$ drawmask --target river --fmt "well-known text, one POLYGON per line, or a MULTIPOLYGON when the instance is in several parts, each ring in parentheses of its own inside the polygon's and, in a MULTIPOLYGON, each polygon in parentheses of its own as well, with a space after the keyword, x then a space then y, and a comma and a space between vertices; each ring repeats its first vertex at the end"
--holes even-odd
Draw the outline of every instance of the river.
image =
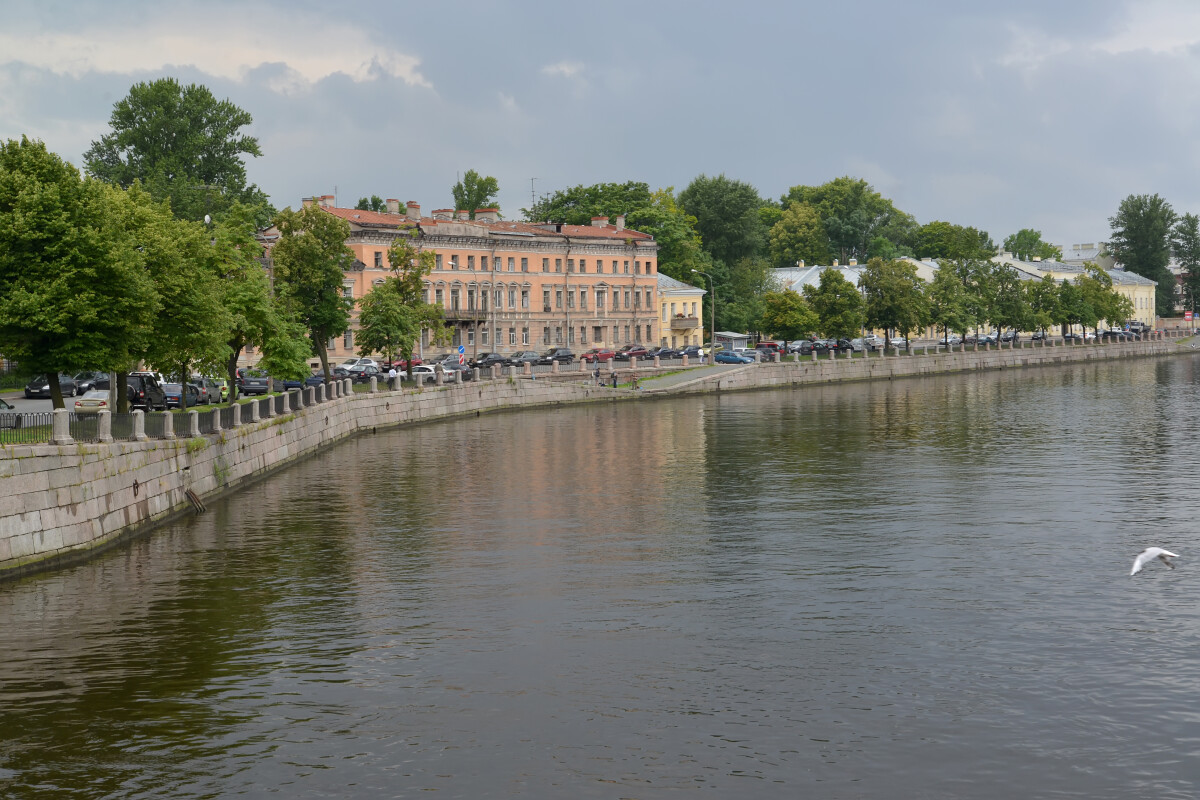
POLYGON ((447 797, 1192 798, 1200 781, 1200 549, 1197 545, 1199 361, 1175 358, 500 414, 377 433, 351 440, 81 566, 0 585, 0 796, 25 798, 414 797, 428 791, 447 797), (1157 562, 1130 579, 1132 557, 1149 544, 1182 554, 1174 571, 1157 562))

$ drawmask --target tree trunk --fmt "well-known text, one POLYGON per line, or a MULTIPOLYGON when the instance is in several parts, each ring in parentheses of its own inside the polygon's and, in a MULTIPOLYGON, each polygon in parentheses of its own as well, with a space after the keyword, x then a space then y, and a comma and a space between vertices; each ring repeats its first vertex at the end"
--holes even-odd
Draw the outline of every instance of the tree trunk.
POLYGON ((65 407, 61 386, 59 382, 57 373, 48 374, 48 384, 51 395, 53 409, 64 409, 65 407))
POLYGON ((327 345, 326 340, 321 337, 315 337, 313 342, 322 366, 322 370, 327 384, 332 382, 332 377, 328 362, 327 345))
POLYGON ((129 412, 128 381, 128 375, 126 371, 122 370, 116 374, 116 401, 118 412, 124 414, 129 412))
POLYGON ((187 408, 187 391, 188 381, 190 377, 189 373, 188 364, 185 362, 182 366, 180 373, 180 383, 181 389, 180 406, 181 410, 186 412, 187 408))
POLYGON ((229 383, 229 403, 232 404, 236 402, 238 396, 237 373, 237 362, 242 348, 239 347, 233 350, 227 362, 227 379, 229 383))

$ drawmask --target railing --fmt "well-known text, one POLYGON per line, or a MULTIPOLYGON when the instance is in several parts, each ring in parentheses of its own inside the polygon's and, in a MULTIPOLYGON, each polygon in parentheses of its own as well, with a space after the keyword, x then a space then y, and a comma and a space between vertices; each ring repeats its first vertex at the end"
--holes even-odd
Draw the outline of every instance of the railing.
POLYGON ((284 394, 280 394, 270 399, 274 405, 274 414, 278 416, 285 414, 287 410, 288 397, 284 394))
POLYGON ((303 406, 303 395, 302 390, 293 390, 287 394, 288 406, 291 411, 299 411, 303 406))
POLYGON ((111 413, 111 434, 115 440, 123 440, 128 441, 134 439, 134 418, 132 413, 111 413))
POLYGON ((78 413, 71 410, 68 414, 68 427, 70 435, 76 442, 94 443, 100 441, 100 426, 99 413, 78 413))
POLYGON ((165 419, 170 412, 161 412, 159 413, 146 413, 144 416, 144 431, 148 438, 163 438, 165 431, 165 419))
POLYGON ((198 430, 201 435, 211 434, 216 431, 216 427, 214 423, 214 415, 219 412, 215 409, 198 412, 198 430))
POLYGON ((5 412, 0 414, 0 444, 29 444, 46 442, 51 439, 53 412, 5 412))
POLYGON ((220 410, 220 424, 223 429, 230 429, 234 427, 234 416, 238 409, 236 405, 223 406, 220 410))
POLYGON ((274 398, 270 397, 266 397, 255 401, 253 401, 258 403, 258 415, 259 419, 267 418, 270 414, 274 398))

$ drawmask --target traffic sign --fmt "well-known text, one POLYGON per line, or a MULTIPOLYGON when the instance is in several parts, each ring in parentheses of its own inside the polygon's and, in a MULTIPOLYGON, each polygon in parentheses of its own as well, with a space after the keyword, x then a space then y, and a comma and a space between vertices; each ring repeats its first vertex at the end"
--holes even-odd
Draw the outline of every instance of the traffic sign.
POLYGON ((465 364, 465 348, 463 345, 459 345, 457 349, 458 349, 458 362, 461 366, 465 364))
POLYGON ((1193 318, 1193 312, 1191 311, 1185 311, 1184 314, 1184 319, 1187 321, 1191 321, 1193 318))
POLYGON ((465 346, 461 345, 459 345, 456 351, 460 354, 464 354, 465 352, 465 346))

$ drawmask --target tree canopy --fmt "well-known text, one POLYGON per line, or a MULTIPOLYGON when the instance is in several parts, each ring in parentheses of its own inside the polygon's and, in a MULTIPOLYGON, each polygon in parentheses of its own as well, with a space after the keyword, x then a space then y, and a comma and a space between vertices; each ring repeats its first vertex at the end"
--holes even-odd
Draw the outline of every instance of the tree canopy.
POLYGON ((253 208, 259 223, 265 225, 272 213, 268 197, 253 184, 248 184, 243 156, 262 156, 257 139, 241 131, 252 123, 251 115, 228 100, 217 100, 208 88, 198 84, 183 85, 171 77, 135 84, 127 96, 115 104, 110 120, 111 131, 93 143, 84 156, 88 174, 126 189, 139 180, 156 200, 169 200, 173 212, 178 218, 198 221, 208 214, 216 217, 235 201, 253 208))
POLYGON ((836 269, 830 267, 821 272, 818 286, 805 285, 803 294, 817 315, 820 331, 824 336, 832 338, 851 338, 859 334, 864 323, 864 300, 857 288, 836 269))
POLYGON ((810 204, 793 202, 780 214, 777 222, 769 229, 768 237, 772 263, 777 267, 789 267, 800 261, 816 265, 828 263, 831 257, 828 237, 823 223, 817 211, 810 204))
POLYGON ((1194 312, 1197 310, 1197 299, 1200 294, 1200 217, 1194 214, 1186 213, 1181 216, 1172 232, 1172 248, 1182 273, 1184 307, 1194 312))
POLYGON ((818 317, 806 299, 793 289, 768 292, 764 295, 764 310, 762 316, 762 327, 773 336, 783 338, 785 342, 800 339, 817 329, 819 322, 818 317))
POLYGON ((630 215, 639 210, 647 208, 654 204, 648 184, 643 182, 628 181, 622 184, 614 183, 602 183, 589 186, 581 185, 558 191, 537 201, 532 208, 522 210, 528 220, 535 222, 547 222, 577 225, 588 225, 593 217, 606 216, 611 218, 621 214, 630 215))
POLYGON ((742 259, 756 257, 765 250, 766 234, 758 210, 763 203, 754 187, 746 183, 730 179, 723 174, 712 178, 702 174, 693 180, 679 195, 677 199, 680 208, 696 219, 696 228, 700 235, 705 250, 715 259, 731 265, 742 259))
POLYGON ((1170 244, 1171 236, 1176 220, 1176 214, 1169 203, 1156 194, 1152 195, 1130 195, 1122 201, 1116 214, 1109 219, 1112 233, 1108 248, 1115 258, 1126 269, 1156 282, 1156 313, 1160 316, 1169 316, 1174 313, 1175 281, 1168 268, 1171 251, 1170 244))
POLYGON ((886 261, 876 258, 870 260, 862 272, 860 279, 860 287, 864 296, 866 324, 871 327, 897 331, 907 337, 910 332, 924 326, 930 318, 929 302, 914 264, 906 261, 886 261))
POLYGON ((369 198, 365 197, 361 197, 358 201, 355 207, 356 210, 366 210, 379 213, 386 213, 386 201, 377 195, 373 195, 369 198))
POLYGON ((476 210, 487 208, 499 208, 495 198, 499 191, 497 179, 491 176, 483 177, 473 169, 468 169, 460 180, 451 189, 455 204, 455 209, 469 212, 469 219, 475 219, 476 210))
POLYGON ((916 224, 911 216, 896 209, 892 202, 875 190, 864 180, 844 176, 818 186, 793 186, 780 200, 785 208, 797 203, 808 205, 821 219, 830 249, 844 262, 851 258, 865 260, 868 256, 871 242, 878 236, 897 245, 906 244, 916 224))
POLYGON ((1041 232, 1033 229, 1026 228, 1006 237, 1003 243, 1003 249, 1011 253, 1020 260, 1030 261, 1035 258, 1044 259, 1057 259, 1061 257, 1061 248, 1043 241, 1041 236, 1041 232))
POLYGON ((996 248, 987 232, 942 221, 934 221, 919 227, 913 234, 913 249, 917 256, 924 259, 945 259, 956 260, 989 259, 996 254, 996 248))

